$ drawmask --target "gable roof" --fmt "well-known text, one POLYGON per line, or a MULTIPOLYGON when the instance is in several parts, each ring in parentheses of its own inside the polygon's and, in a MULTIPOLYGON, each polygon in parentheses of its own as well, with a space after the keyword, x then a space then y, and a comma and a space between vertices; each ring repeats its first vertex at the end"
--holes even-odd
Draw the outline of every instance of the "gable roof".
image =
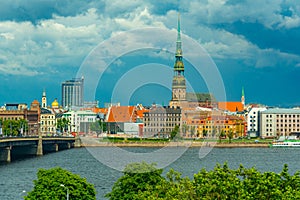
POLYGON ((110 106, 108 113, 107 122, 135 122, 136 120, 136 114, 135 107, 133 106, 112 106, 111 108, 110 106))
POLYGON ((214 96, 212 94, 208 93, 186 93, 186 100, 190 102, 215 102, 216 100, 214 96))
POLYGON ((218 108, 221 110, 226 110, 232 112, 243 111, 244 109, 243 104, 240 102, 218 102, 218 108))

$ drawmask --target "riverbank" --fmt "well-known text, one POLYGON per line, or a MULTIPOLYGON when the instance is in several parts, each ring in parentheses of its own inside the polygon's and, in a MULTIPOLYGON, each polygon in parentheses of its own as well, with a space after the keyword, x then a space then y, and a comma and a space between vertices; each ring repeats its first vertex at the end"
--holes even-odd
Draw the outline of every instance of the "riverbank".
POLYGON ((225 143, 211 142, 191 141, 169 142, 101 142, 99 138, 94 138, 82 137, 81 140, 81 146, 84 147, 114 147, 112 146, 119 147, 204 147, 225 148, 266 148, 270 147, 268 143, 249 143, 243 142, 225 143))

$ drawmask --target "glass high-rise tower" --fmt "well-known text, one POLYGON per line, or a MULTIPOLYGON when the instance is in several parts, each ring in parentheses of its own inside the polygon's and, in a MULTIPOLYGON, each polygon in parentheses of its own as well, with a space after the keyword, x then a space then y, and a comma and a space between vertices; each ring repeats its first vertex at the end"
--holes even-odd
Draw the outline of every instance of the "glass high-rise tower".
POLYGON ((81 78, 75 78, 71 80, 68 80, 62 83, 62 105, 64 108, 67 107, 82 107, 84 103, 84 79, 83 77, 81 78))

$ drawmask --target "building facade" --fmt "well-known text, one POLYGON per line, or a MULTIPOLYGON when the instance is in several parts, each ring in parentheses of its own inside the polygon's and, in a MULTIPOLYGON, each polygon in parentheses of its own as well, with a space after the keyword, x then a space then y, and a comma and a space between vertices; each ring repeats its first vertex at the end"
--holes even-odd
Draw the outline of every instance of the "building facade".
POLYGON ((126 123, 130 124, 131 123, 136 123, 137 117, 137 110, 135 106, 112 106, 108 108, 108 112, 106 116, 107 133, 110 134, 121 134, 126 133, 125 126, 126 123))
POLYGON ((63 108, 68 107, 68 108, 73 107, 82 107, 84 104, 84 79, 83 77, 81 78, 77 78, 70 80, 68 80, 62 83, 62 104, 63 108))
POLYGON ((260 121, 261 125, 260 130, 261 137, 269 137, 288 136, 300 132, 300 109, 293 109, 277 108, 273 108, 261 112, 260 115, 260 121))
POLYGON ((66 118, 69 122, 68 131, 74 133, 82 134, 86 134, 90 133, 90 124, 96 122, 97 118, 97 114, 89 110, 85 110, 87 111, 69 111, 65 113, 63 113, 63 118, 66 118))
POLYGON ((44 135, 54 135, 56 132, 56 121, 55 114, 51 112, 52 111, 44 108, 41 108, 40 121, 40 130, 43 136, 44 135))
POLYGON ((174 129, 176 125, 179 126, 180 130, 181 130, 182 123, 181 118, 181 109, 178 107, 162 107, 152 106, 152 108, 150 108, 148 112, 144 112, 144 118, 143 116, 144 122, 144 126, 143 137, 151 137, 168 138, 174 129))
POLYGON ((247 115, 247 132, 248 136, 252 137, 256 137, 260 136, 260 112, 264 111, 268 108, 264 107, 255 107, 251 108, 247 115))

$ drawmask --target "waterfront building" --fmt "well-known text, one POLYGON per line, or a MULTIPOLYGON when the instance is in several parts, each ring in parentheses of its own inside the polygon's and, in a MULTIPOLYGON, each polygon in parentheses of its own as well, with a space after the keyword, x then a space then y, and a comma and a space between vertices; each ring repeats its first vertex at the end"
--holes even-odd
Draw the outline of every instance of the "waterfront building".
POLYGON ((108 112, 106 116, 107 129, 107 133, 110 134, 122 134, 126 133, 125 130, 125 123, 136 123, 137 118, 137 114, 136 107, 134 106, 112 106, 108 108, 108 112))
POLYGON ((153 105, 149 110, 148 112, 144 112, 143 117, 144 122, 143 137, 151 137, 168 138, 174 129, 176 125, 179 126, 179 127, 181 131, 182 121, 182 117, 181 108, 179 107, 165 107, 161 106, 153 105))
POLYGON ((194 120, 192 124, 195 124, 197 127, 196 132, 198 137, 203 138, 201 137, 218 138, 220 135, 222 131, 225 136, 227 136, 232 132, 234 138, 235 137, 241 137, 245 136, 245 128, 246 124, 244 119, 243 117, 228 115, 219 115, 215 116, 210 116, 205 118, 195 119, 194 120))
POLYGON ((43 136, 44 135, 52 135, 56 133, 56 121, 55 114, 51 112, 51 110, 45 108, 41 108, 40 121, 40 130, 43 136))
POLYGON ((62 104, 63 108, 68 107, 68 108, 75 107, 82 107, 84 103, 84 79, 83 77, 81 78, 75 78, 71 80, 68 80, 62 83, 62 104))
POLYGON ((251 107, 247 115, 247 132, 248 136, 252 137, 256 137, 260 136, 260 112, 264 111, 268 108, 264 107, 251 107))
POLYGON ((25 117, 28 122, 28 134, 31 135, 37 135, 39 134, 40 126, 39 122, 40 120, 40 111, 41 113, 40 107, 40 103, 36 100, 34 100, 31 104, 29 110, 25 109, 25 117))
POLYGON ((286 108, 272 108, 264 111, 260 112, 260 124, 261 122, 260 131, 260 136, 265 138, 270 137, 287 136, 295 134, 300 132, 300 109, 286 108))
POLYGON ((89 110, 83 111, 84 110, 79 110, 77 111, 69 111, 65 113, 62 114, 62 117, 67 119, 69 122, 68 131, 71 131, 69 132, 78 134, 82 135, 83 134, 87 134, 91 132, 90 129, 91 123, 93 123, 97 121, 97 114, 89 110))
POLYGON ((11 103, 5 104, 4 108, 0 112, 0 117, 3 121, 8 120, 19 120, 23 119, 27 122, 28 126, 26 130, 26 127, 19 127, 20 129, 20 133, 24 135, 38 135, 39 125, 40 109, 38 100, 34 100, 31 104, 30 109, 27 108, 27 104, 21 103, 11 103))

